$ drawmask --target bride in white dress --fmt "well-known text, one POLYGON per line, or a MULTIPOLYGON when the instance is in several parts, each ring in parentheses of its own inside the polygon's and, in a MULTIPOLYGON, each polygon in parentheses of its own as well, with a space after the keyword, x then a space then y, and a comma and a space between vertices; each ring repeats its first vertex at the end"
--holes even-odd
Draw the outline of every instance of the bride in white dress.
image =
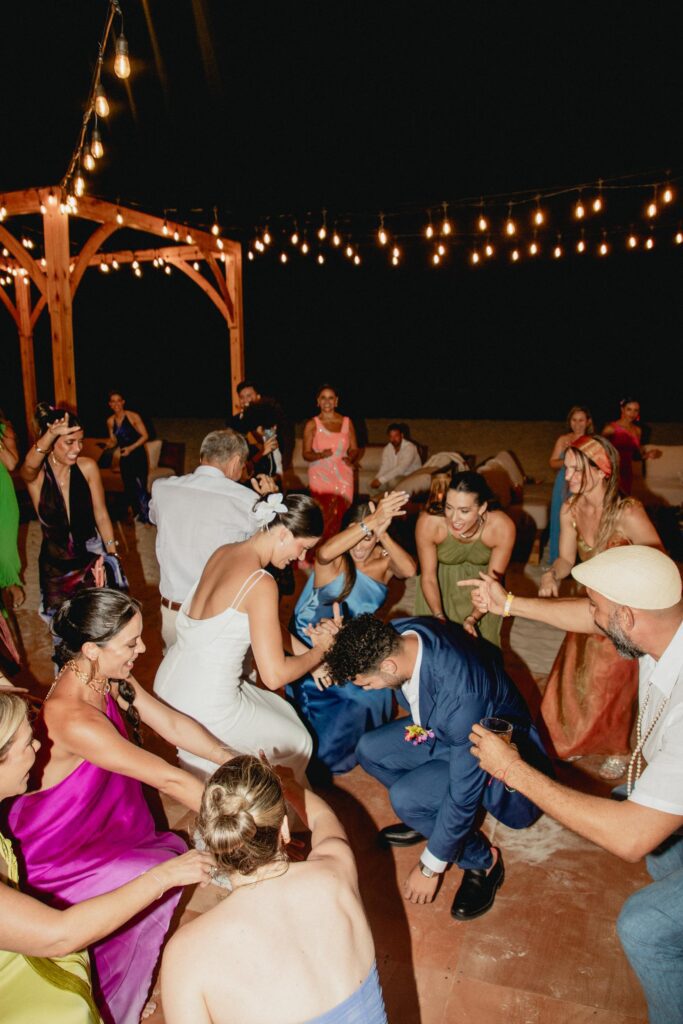
MULTIPOLYGON (((263 750, 271 763, 290 767, 300 784, 305 784, 305 771, 312 752, 312 739, 291 705, 275 692, 316 668, 325 655, 318 647, 309 648, 281 629, 278 612, 278 587, 264 567, 270 564, 281 569, 316 545, 324 528, 320 508, 310 497, 292 493, 284 499, 278 493, 258 502, 254 510, 263 523, 262 529, 246 541, 222 546, 209 558, 201 578, 188 595, 177 616, 177 640, 164 657, 155 678, 154 693, 171 706, 196 720, 237 752, 255 754, 263 750), (268 690, 260 689, 245 678, 244 661, 250 646, 261 680, 268 690), (294 656, 286 657, 282 639, 288 643, 294 656)), ((217 765, 178 747, 180 766, 205 777, 215 771, 217 765)))

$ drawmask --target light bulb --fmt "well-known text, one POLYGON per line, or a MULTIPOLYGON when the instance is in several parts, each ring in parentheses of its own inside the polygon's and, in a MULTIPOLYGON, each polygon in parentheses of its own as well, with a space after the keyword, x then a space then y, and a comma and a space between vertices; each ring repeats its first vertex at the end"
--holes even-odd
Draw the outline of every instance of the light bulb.
POLYGON ((598 250, 600 255, 603 256, 607 255, 608 251, 608 247, 607 243, 603 241, 600 245, 598 250))
POLYGON ((88 146, 84 151, 83 160, 83 164, 86 170, 91 171, 95 169, 96 163, 95 159, 88 146))
POLYGON ((159 259, 155 257, 153 260, 153 265, 156 269, 157 268, 160 266, 159 259))
POLYGON ((656 202, 652 201, 647 207, 646 213, 649 218, 654 218, 657 214, 658 211, 656 202))
POLYGON ((118 261, 114 258, 112 261, 112 267, 114 270, 118 270, 120 266, 118 261))
POLYGON ((577 244, 577 253, 581 253, 585 252, 586 246, 585 242, 582 238, 577 244))
POLYGON ((399 258, 393 255, 391 259, 392 265, 397 266, 399 263, 399 258))
POLYGON ((480 258, 479 254, 476 250, 472 252, 471 256, 471 260, 472 264, 476 265, 480 262, 480 258))
POLYGON ((332 242, 335 247, 339 247, 340 243, 341 243, 341 239, 338 233, 335 231, 332 237, 332 242))
POLYGON ((186 244, 191 245, 193 244, 193 237, 192 235, 189 231, 186 236, 186 244))
POLYGON ((3 219, 5 219, 7 215, 7 211, 5 205, 0 205, 0 222, 5 220, 3 219))
POLYGON ((574 210, 574 214, 577 219, 583 219, 585 216, 585 208, 581 200, 579 199, 575 206, 574 210))
POLYGON ((291 236, 290 240, 292 245, 294 246, 298 245, 299 237, 298 232, 294 231, 291 236))
POLYGON ((211 228, 211 232, 214 237, 217 237, 220 233, 220 227, 218 223, 214 222, 211 228))
POLYGON ((160 267, 163 267, 165 262, 163 258, 159 257, 158 259, 158 263, 160 267))
POLYGON ((603 202, 602 197, 598 195, 594 199, 592 203, 592 208, 595 213, 597 213, 601 211, 603 207, 603 202))
POLYGON ((179 232, 176 228, 173 233, 173 238, 176 242, 179 241, 180 235, 179 236, 179 232))
POLYGON ((196 261, 194 261, 193 264, 193 268, 195 271, 199 271, 200 267, 199 263, 196 261))
POLYGON ((132 267, 133 269, 137 269, 139 267, 139 263, 137 260, 133 260, 132 263, 132 267))
POLYGON ((437 251, 435 252, 432 257, 432 261, 434 265, 438 265, 440 262, 441 257, 440 256, 437 251))
POLYGON ((399 259, 400 255, 400 250, 398 246, 394 246, 392 250, 392 257, 399 259))
POLYGON ((301 251, 304 255, 308 253, 309 249, 309 244, 305 241, 304 241, 301 246, 301 251))
POLYGON ((218 249, 222 251, 224 248, 224 243, 222 239, 221 238, 217 238, 216 244, 218 249))
POLYGON ((45 257, 41 258, 40 263, 41 266, 44 270, 47 266, 47 261, 45 257))
POLYGON ((648 237, 645 243, 645 248, 649 250, 651 250, 654 246, 654 240, 651 236, 649 237, 648 237))
POLYGON ((360 265, 361 261, 360 255, 356 254, 355 253, 353 260, 353 261, 356 266, 360 265))
POLYGON ((508 218, 505 228, 506 234, 509 236, 514 236, 516 232, 516 226, 514 221, 510 218, 508 218))
POLYGON ((170 265, 165 265, 164 270, 165 274, 170 276, 172 272, 172 269, 170 265))
POLYGON ((48 205, 53 206, 53 207, 57 205, 57 197, 51 189, 47 199, 48 205))
POLYGON ((545 217, 543 211, 539 208, 535 211, 533 221, 535 225, 540 226, 544 223, 545 217))
POLYGON ((663 202, 667 204, 673 201, 673 192, 670 187, 666 187, 662 194, 662 198, 663 202))
POLYGON ((263 252, 265 248, 264 244, 261 240, 257 239, 255 243, 255 247, 259 252, 263 252))
POLYGON ((325 239, 327 232, 325 227, 321 226, 318 231, 317 234, 318 237, 321 241, 325 239))
POLYGON ((530 255, 534 256, 538 254, 539 250, 538 244, 534 240, 529 247, 529 251, 530 255))
POLYGON ((100 159, 103 155, 104 149, 98 128, 94 128, 91 135, 90 151, 94 159, 100 159))
POLYGON ((637 237, 632 234, 628 238, 627 243, 629 248, 635 248, 637 245, 637 237))
POLYGON ((162 233, 164 236, 168 236, 170 234, 170 230, 166 221, 164 221, 162 228, 162 233))
POLYGON ((287 254, 283 251, 280 255, 280 259, 281 263, 285 264, 287 262, 288 258, 287 254))
POLYGON ((124 79, 128 78, 130 74, 130 64, 128 52, 128 43, 122 31, 116 40, 114 70, 117 77, 124 79))
POLYGON ((430 222, 426 227, 425 231, 425 235, 427 239, 431 239, 433 237, 434 231, 433 226, 430 222))
POLYGON ((378 230, 378 240, 381 245, 385 245, 387 243, 388 237, 387 233, 383 227, 378 230))
MULTIPOLYGON (((263 241, 265 245, 269 245, 270 244, 272 239, 270 234, 267 228, 263 235, 263 241)), ((223 246, 219 246, 220 249, 223 246)))
POLYGON ((515 249, 514 249, 511 254, 511 258, 513 262, 517 262, 519 260, 520 256, 519 250, 515 249))
POLYGON ((250 249, 247 254, 247 258, 251 261, 253 261, 254 257, 254 254, 250 249))
POLYGON ((109 115, 110 109, 103 87, 100 82, 95 89, 95 111, 98 116, 105 118, 109 115))
POLYGON ((561 258, 562 254, 562 249, 560 245, 556 245, 553 251, 553 254, 555 259, 561 258))
POLYGON ((141 278, 142 276, 142 271, 140 267, 139 266, 134 268, 134 273, 137 278, 141 278))
POLYGON ((679 245, 683 243, 683 232, 680 231, 676 233, 675 238, 675 243, 679 245))
POLYGON ((441 233, 446 236, 450 235, 452 231, 452 226, 447 218, 443 221, 441 229, 441 233))
POLYGON ((437 252, 439 256, 444 256, 446 252, 445 246, 443 244, 439 244, 437 248, 437 252))
POLYGON ((120 211, 121 210, 117 210, 116 214, 116 218, 115 218, 118 225, 122 225, 124 220, 123 216, 120 211))
POLYGON ((348 258, 352 258, 353 254, 353 250, 351 246, 349 245, 348 245, 345 250, 345 254, 348 258))
POLYGON ((485 250, 484 250, 487 257, 492 257, 494 253, 494 249, 492 245, 490 243, 485 246, 485 250))
POLYGON ((317 256, 317 261, 319 265, 320 265, 324 264, 325 260, 324 254, 320 253, 317 256))
POLYGON ((110 268, 109 267, 108 263, 101 262, 99 266, 100 271, 103 273, 109 273, 110 268))
POLYGON ((478 220, 478 229, 482 232, 488 231, 488 222, 482 213, 478 220))

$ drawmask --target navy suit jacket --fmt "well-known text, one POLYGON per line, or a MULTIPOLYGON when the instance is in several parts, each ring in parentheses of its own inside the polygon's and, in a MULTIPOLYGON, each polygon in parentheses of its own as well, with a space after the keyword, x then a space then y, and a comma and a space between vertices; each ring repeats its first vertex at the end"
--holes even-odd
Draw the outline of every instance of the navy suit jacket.
POLYGON ((532 824, 540 815, 540 810, 521 794, 507 791, 501 782, 482 771, 477 760, 470 752, 469 734, 473 725, 485 717, 501 717, 513 723, 513 740, 524 760, 550 775, 552 769, 523 698, 503 669, 500 650, 485 641, 473 639, 457 623, 443 623, 431 617, 393 619, 392 625, 401 634, 413 629, 423 641, 419 681, 419 703, 421 726, 434 732, 435 740, 450 747, 448 796, 442 804, 427 847, 435 857, 450 862, 457 859, 462 842, 474 826, 480 805, 509 827, 522 828, 532 824))

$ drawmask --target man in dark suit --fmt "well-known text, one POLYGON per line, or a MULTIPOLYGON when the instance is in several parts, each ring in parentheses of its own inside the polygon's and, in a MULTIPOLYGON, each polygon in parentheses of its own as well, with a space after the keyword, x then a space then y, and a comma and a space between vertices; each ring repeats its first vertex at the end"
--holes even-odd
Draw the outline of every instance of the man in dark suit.
POLYGON ((403 618, 385 624, 367 614, 343 624, 326 655, 326 662, 331 678, 369 689, 392 688, 411 714, 365 734, 357 745, 357 759, 365 770, 388 787, 391 804, 401 821, 382 830, 380 836, 385 844, 405 846, 427 839, 427 845, 405 882, 404 896, 416 904, 432 902, 443 870, 453 861, 465 871, 450 912, 456 919, 467 920, 484 914, 492 905, 505 874, 501 850, 491 846, 476 825, 482 808, 511 828, 525 828, 541 815, 535 804, 505 786, 505 780, 486 776, 470 752, 471 723, 494 716, 513 725, 512 741, 540 770, 551 773, 550 765, 523 699, 503 669, 498 649, 465 633, 461 626, 427 617, 403 618))

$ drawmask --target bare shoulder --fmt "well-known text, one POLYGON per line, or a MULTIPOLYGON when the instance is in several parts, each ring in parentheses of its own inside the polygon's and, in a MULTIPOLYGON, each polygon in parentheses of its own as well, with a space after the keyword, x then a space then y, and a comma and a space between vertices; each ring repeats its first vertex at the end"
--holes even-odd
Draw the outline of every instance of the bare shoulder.
POLYGON ((77 459, 77 464, 79 468, 88 479, 93 475, 99 473, 99 470, 96 461, 92 458, 88 456, 79 456, 77 459))
POLYGON ((506 513, 501 510, 493 510, 487 513, 486 519, 485 532, 493 538, 502 538, 507 537, 515 532, 515 526, 513 521, 506 513))
POLYGON ((419 515, 416 527, 416 535, 424 539, 438 541, 442 540, 446 536, 447 528, 446 521, 444 517, 437 515, 433 515, 423 510, 419 515))

